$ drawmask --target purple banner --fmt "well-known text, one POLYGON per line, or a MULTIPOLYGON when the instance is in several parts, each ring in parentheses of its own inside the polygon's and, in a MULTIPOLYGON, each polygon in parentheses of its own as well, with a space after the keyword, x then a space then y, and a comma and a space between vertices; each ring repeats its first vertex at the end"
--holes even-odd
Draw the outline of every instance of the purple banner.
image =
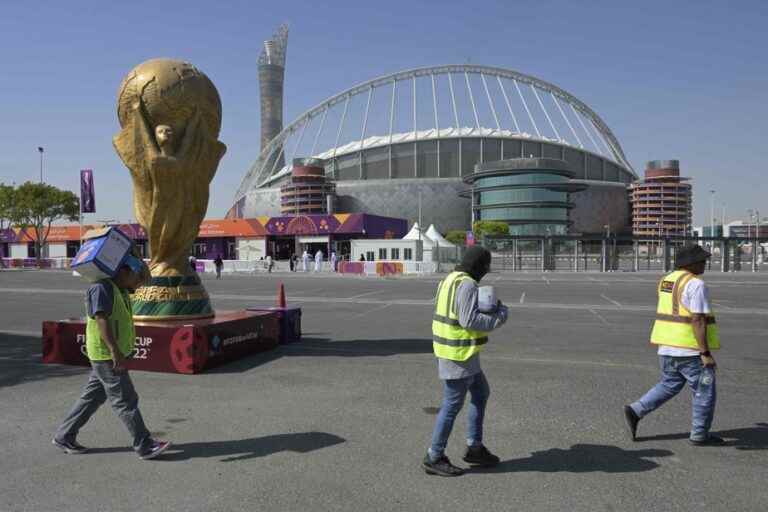
POLYGON ((81 170, 81 182, 80 205, 80 209, 81 213, 95 213, 95 193, 93 183, 93 174, 91 169, 81 170))

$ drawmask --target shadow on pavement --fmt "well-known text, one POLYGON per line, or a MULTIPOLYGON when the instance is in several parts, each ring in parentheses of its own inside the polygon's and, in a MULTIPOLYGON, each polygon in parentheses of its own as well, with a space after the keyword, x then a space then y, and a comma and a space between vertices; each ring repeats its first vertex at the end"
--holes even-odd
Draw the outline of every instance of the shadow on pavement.
POLYGON ((8 334, 0 331, 0 388, 13 386, 25 383, 51 378, 72 376, 87 373, 90 369, 83 367, 77 367, 73 366, 42 364, 42 342, 40 337, 8 334))
POLYGON ((540 472, 559 472, 582 473, 594 472, 615 473, 643 472, 652 470, 660 466, 656 462, 646 459, 651 458, 671 456, 673 452, 661 449, 625 450, 615 446, 586 444, 577 444, 568 449, 553 449, 535 452, 526 458, 507 460, 492 468, 472 468, 470 472, 483 473, 540 472))
MULTIPOLYGON (((768 449, 768 423, 760 422, 754 427, 716 431, 711 432, 723 438, 727 441, 721 446, 728 447, 734 447, 741 450, 763 450, 768 449)), ((637 438, 637 442, 687 439, 690 433, 676 433, 674 434, 664 434, 637 438)))
POLYGON ((306 432, 302 433, 279 434, 255 438, 225 441, 211 441, 197 442, 173 445, 168 452, 156 460, 177 461, 199 458, 211 458, 224 457, 221 462, 229 462, 262 457, 281 452, 307 453, 346 442, 344 438, 324 432, 306 432))
POLYGON ((429 354, 433 352, 431 339, 410 338, 406 339, 392 339, 333 341, 329 338, 311 337, 303 337, 301 342, 278 346, 275 350, 256 354, 206 371, 206 373, 216 374, 241 373, 283 357, 308 356, 316 357, 321 356, 346 357, 387 357, 399 354, 429 354))

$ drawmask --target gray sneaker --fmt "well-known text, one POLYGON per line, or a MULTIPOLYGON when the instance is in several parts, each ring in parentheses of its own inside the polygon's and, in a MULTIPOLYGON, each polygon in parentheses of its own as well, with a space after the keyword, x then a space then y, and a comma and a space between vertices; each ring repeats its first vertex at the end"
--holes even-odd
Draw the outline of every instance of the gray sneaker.
POLYGON ((151 445, 144 451, 139 454, 140 458, 143 460, 148 460, 153 459, 161 454, 172 445, 169 441, 152 441, 151 445))
POLYGON ((75 441, 58 440, 54 437, 52 440, 52 444, 63 450, 66 454, 82 454, 87 452, 89 449, 81 445, 75 441))

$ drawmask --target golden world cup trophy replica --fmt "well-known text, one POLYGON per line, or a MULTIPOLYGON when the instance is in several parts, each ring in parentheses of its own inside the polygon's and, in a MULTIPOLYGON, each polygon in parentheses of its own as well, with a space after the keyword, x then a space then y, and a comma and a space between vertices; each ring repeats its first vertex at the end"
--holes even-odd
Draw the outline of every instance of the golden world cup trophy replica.
POLYGON ((189 63, 170 59, 151 59, 139 65, 129 72, 120 86, 117 103, 117 112, 121 130, 113 139, 114 147, 131 174, 134 186, 133 199, 136 218, 145 231, 149 242, 151 279, 148 284, 137 290, 133 297, 133 313, 137 320, 165 320, 213 317, 209 296, 195 271, 189 267, 188 257, 207 210, 210 184, 227 147, 218 140, 222 113, 220 97, 215 87, 208 77, 189 63))

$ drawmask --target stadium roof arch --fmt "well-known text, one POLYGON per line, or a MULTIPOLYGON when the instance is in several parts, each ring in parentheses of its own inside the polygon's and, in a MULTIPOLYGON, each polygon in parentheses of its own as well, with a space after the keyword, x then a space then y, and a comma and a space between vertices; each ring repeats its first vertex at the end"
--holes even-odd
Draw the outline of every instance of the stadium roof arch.
POLYGON ((268 186, 287 172, 294 157, 333 158, 367 148, 408 141, 434 140, 455 137, 492 137, 552 143, 571 147, 612 161, 631 175, 637 177, 616 137, 604 121, 585 103, 556 85, 524 73, 502 68, 468 64, 426 67, 402 71, 377 78, 352 87, 327 99, 305 112, 287 126, 263 148, 259 157, 244 177, 235 195, 236 202, 251 189, 268 186))

